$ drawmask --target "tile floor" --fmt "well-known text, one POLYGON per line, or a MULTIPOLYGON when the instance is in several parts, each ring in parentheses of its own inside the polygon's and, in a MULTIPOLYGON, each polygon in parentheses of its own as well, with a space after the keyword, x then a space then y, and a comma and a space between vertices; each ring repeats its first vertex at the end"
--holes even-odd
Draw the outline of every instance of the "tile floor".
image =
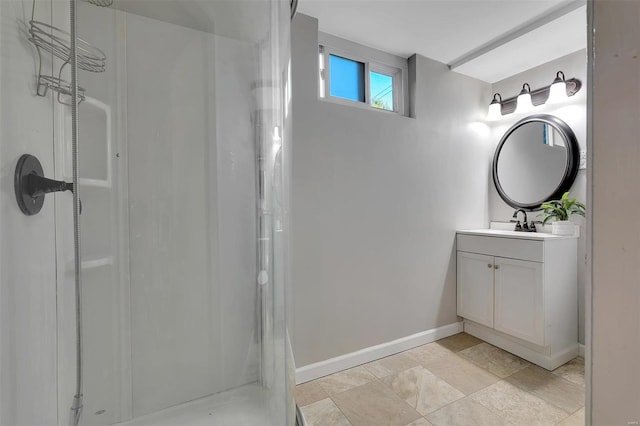
POLYGON ((584 359, 578 358, 550 372, 465 333, 461 333, 420 347, 296 386, 296 398, 304 413, 309 426, 371 426, 378 425, 411 426, 534 425, 584 426, 584 359))

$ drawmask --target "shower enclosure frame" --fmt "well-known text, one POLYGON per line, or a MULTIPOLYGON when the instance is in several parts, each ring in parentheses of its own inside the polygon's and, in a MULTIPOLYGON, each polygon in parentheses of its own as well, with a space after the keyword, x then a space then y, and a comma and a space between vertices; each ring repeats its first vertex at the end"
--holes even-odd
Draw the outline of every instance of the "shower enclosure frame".
MULTIPOLYGON (((279 273, 278 279, 282 281, 277 288, 259 285, 260 293, 266 302, 261 303, 263 318, 261 322, 263 328, 280 327, 281 346, 266 359, 279 374, 288 374, 290 378, 279 386, 284 393, 286 401, 276 402, 276 405, 290 405, 291 409, 283 409, 287 414, 287 425, 296 421, 292 403, 293 397, 291 386, 293 370, 293 362, 285 324, 289 323, 283 308, 290 300, 288 264, 286 258, 274 259, 277 250, 279 256, 288 256, 288 231, 286 225, 289 219, 288 190, 289 166, 283 159, 289 158, 290 123, 285 126, 284 107, 283 102, 291 102, 282 95, 282 84, 276 84, 271 94, 270 105, 263 104, 257 108, 262 112, 271 109, 271 113, 259 113, 261 126, 256 126, 256 145, 262 153, 257 160, 258 171, 257 175, 262 177, 256 184, 263 198, 258 204, 259 241, 268 243, 269 247, 258 248, 259 254, 258 259, 262 259, 258 271, 272 271, 267 273, 269 285, 276 275, 276 268, 279 273), (280 203, 278 238, 279 249, 275 250, 274 218, 273 207, 264 205, 265 200, 271 204, 275 156, 279 156, 281 161, 279 175, 281 179, 279 191, 284 195, 280 203), (280 141, 275 141, 272 133, 275 128, 280 129, 281 135, 280 141), (274 141, 281 145, 277 150, 273 145, 274 141), (280 308, 282 312, 276 316, 275 308, 280 308), (279 306, 272 302, 277 298, 279 306), (269 293, 262 293, 267 287, 269 293), (268 164, 263 162, 268 159, 268 164)), ((82 403, 82 301, 81 271, 82 265, 79 243, 80 228, 77 224, 81 194, 76 190, 74 198, 74 227, 77 243, 73 245, 77 251, 74 262, 76 281, 75 296, 76 304, 76 340, 78 347, 75 357, 76 361, 76 390, 71 408, 72 413, 79 413, 82 403)), ((78 128, 80 124, 77 109, 79 103, 78 80, 77 70, 71 68, 72 94, 71 122, 72 126, 72 160, 73 178, 76 188, 82 185, 78 176, 78 128)), ((69 119, 66 108, 61 105, 54 105, 54 120, 57 124, 56 141, 56 177, 61 178, 68 160, 68 149, 64 148, 65 132, 65 121, 69 119)), ((120 177, 112 182, 122 196, 122 204, 118 205, 115 214, 122 219, 128 204, 128 166, 126 157, 112 166, 116 168, 112 174, 120 177)), ((290 78, 290 73, 283 72, 281 61, 288 58, 288 41, 284 55, 278 46, 262 67, 270 77, 269 81, 280 81, 284 78, 290 78)), ((112 120, 123 120, 126 125, 126 71, 122 69, 122 64, 118 64, 118 114, 112 116, 109 109, 108 132, 112 132, 113 126, 112 120)), ((119 407, 124 419, 132 418, 131 393, 131 383, 122 377, 119 407)), ((120 264, 120 280, 128 280, 128 238, 119 238, 117 260, 120 264)), ((64 342, 69 343, 68 327, 69 321, 68 313, 64 313, 58 327, 63 344, 59 344, 58 355, 61 359, 68 357, 69 351, 64 342)), ((277 29, 283 15, 283 0, 270 0, 272 5, 270 19, 272 27, 277 29)), ((67 412, 59 412, 59 425, 67 423, 70 396, 66 392, 58 395, 59 407, 67 406, 67 412)), ((117 142, 111 150, 119 152, 126 150, 127 139, 125 135, 109 135, 108 139, 114 137, 117 142)), ((76 0, 70 0, 70 12, 71 34, 76 34, 76 0)), ((130 307, 122 306, 119 315, 120 323, 131 323, 130 307)), ((122 356, 130 349, 130 335, 125 332, 120 341, 122 356)), ((266 387, 276 386, 264 370, 260 375, 262 385, 266 387)), ((86 103, 96 105, 108 110, 110 107, 93 98, 87 92, 86 103)), ((58 259, 58 273, 59 283, 63 283, 64 270, 68 266, 58 259)), ((59 377, 68 376, 63 381, 68 380, 69 368, 59 366, 59 377)), ((66 210, 63 205, 66 201, 56 196, 56 209, 66 210)), ((127 220, 121 220, 119 224, 126 236, 129 232, 127 220)), ((288 20, 285 35, 281 35, 279 30, 274 32, 279 43, 283 36, 288 40, 288 20)), ((123 298, 128 298, 126 286, 119 281, 120 291, 123 298)), ((69 425, 77 425, 79 416, 70 415, 69 425)), ((65 242, 63 238, 57 245, 60 250, 65 242)), ((62 217, 57 217, 56 221, 60 223, 66 220, 62 217)), ((263 280, 265 275, 259 274, 257 281, 263 280)), ((58 385, 59 389, 66 387, 58 385)), ((118 362, 126 362, 122 359, 118 362)))

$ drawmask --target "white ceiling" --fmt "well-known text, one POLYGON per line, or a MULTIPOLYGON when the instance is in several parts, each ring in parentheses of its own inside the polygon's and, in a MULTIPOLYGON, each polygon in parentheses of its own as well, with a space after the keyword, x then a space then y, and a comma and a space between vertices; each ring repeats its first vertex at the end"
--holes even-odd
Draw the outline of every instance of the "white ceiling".
POLYGON ((455 63, 479 50, 484 53, 455 68, 454 71, 492 83, 573 52, 586 48, 587 32, 586 21, 586 6, 577 7, 582 3, 565 0, 299 0, 299 12, 318 18, 320 30, 346 39, 404 57, 417 53, 447 64, 455 63))
POLYGON ((250 42, 256 42, 263 38, 268 32, 269 0, 115 0, 112 7, 131 13, 227 37, 250 42))

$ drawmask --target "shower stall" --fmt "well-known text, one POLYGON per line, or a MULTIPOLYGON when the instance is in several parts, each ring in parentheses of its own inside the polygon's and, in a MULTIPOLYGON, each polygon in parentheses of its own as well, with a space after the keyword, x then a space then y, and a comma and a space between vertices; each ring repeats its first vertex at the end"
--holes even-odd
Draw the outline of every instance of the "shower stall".
POLYGON ((216 425, 295 425, 296 413, 293 397, 293 359, 288 335, 290 294, 288 266, 289 183, 291 119, 289 28, 292 5, 290 0, 0 0, 0 426, 97 425, 165 426, 216 425))

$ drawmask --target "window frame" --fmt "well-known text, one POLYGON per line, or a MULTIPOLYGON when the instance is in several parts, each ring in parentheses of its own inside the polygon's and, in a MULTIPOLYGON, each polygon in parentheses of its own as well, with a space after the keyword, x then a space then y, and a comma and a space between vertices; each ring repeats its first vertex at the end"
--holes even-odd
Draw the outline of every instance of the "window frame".
POLYGON ((320 100, 351 106, 397 114, 403 116, 408 109, 408 61, 402 58, 323 33, 319 33, 318 58, 318 95, 320 100), (330 54, 364 64, 364 84, 365 102, 351 100, 330 95, 330 54), (370 72, 374 72, 392 77, 393 81, 393 110, 374 107, 371 103, 370 82, 370 72))

